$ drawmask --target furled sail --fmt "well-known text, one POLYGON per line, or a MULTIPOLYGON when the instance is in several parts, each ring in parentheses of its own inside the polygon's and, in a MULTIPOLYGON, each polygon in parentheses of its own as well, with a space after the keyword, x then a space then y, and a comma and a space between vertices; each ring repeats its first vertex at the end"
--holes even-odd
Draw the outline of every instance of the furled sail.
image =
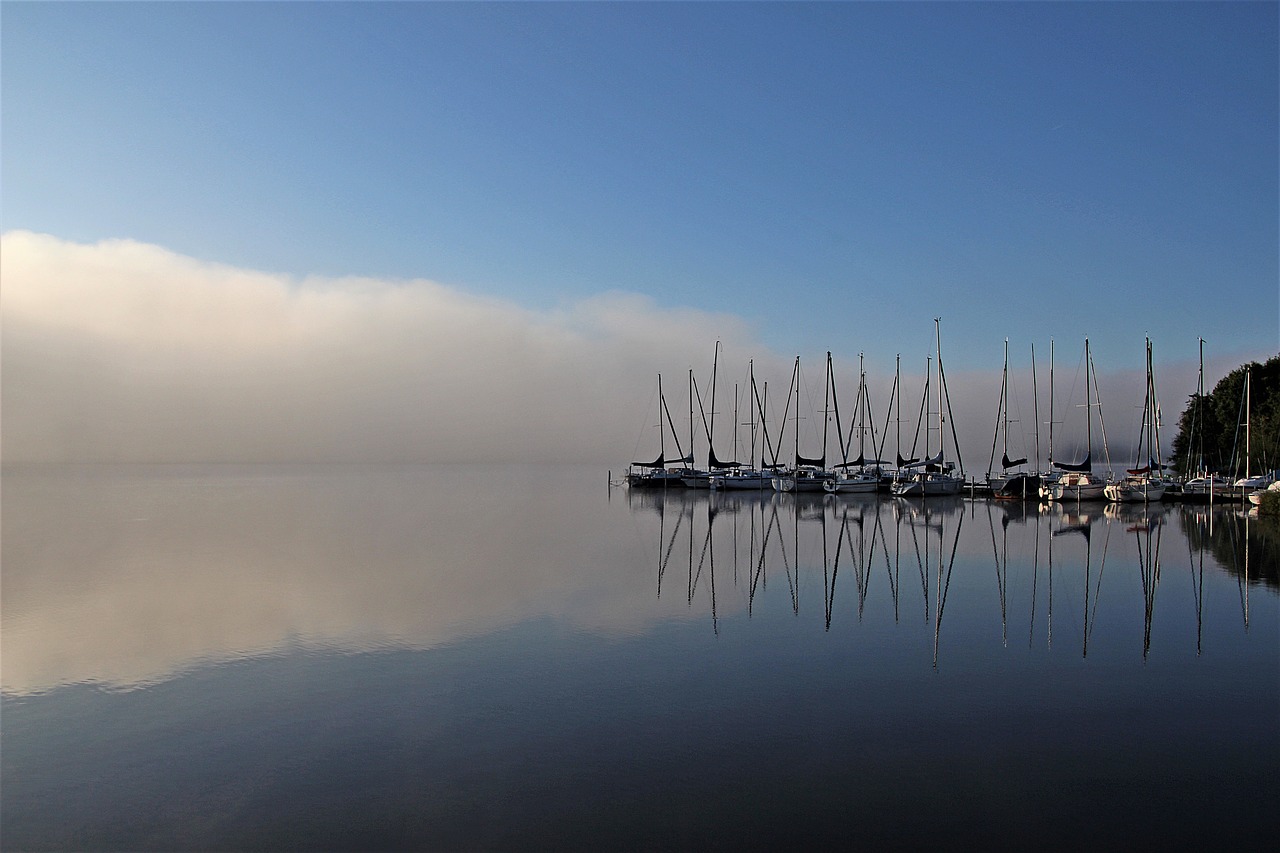
POLYGON ((1091 452, 1086 454, 1085 458, 1082 462, 1073 464, 1071 463, 1053 462, 1053 467, 1063 471, 1082 472, 1091 472, 1091 452))
POLYGON ((838 463, 832 467, 841 468, 864 467, 870 465, 877 465, 886 464, 886 460, 874 459, 866 459, 864 454, 860 454, 858 458, 847 462, 838 463))
POLYGON ((714 453, 714 448, 709 449, 709 467, 715 469, 723 469, 740 467, 742 463, 735 461, 722 461, 718 459, 714 453))
POLYGON ((899 467, 906 468, 916 468, 924 466, 931 468, 941 465, 943 459, 943 455, 941 452, 932 458, 923 460, 914 460, 903 463, 900 458, 900 463, 899 467))
POLYGON ((796 453, 796 466, 799 467, 801 466, 824 467, 825 463, 825 457, 811 458, 804 457, 796 453))
POLYGON ((660 454, 657 459, 651 462, 633 462, 631 463, 633 467, 646 468, 664 468, 666 464, 663 454, 660 454))
POLYGON ((902 468, 913 465, 919 461, 917 458, 905 459, 900 454, 896 454, 896 461, 897 467, 902 468))
POLYGON ((1011 460, 1006 454, 1002 454, 1002 468, 1007 469, 1021 465, 1026 464, 1028 460, 1026 457, 1011 460))

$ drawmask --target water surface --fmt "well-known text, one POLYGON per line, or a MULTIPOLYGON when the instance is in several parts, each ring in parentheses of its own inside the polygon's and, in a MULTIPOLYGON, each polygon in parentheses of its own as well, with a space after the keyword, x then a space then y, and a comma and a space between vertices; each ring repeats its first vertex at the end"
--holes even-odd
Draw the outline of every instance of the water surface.
POLYGON ((1248 843, 1270 835, 1280 779, 1280 630, 1275 527, 1232 508, 1183 507, 1046 509, 957 499, 936 501, 609 490, 604 472, 588 466, 187 467, 5 468, 3 483, 3 725, 0 841, 5 849, 595 849, 863 844, 997 847, 1248 843))

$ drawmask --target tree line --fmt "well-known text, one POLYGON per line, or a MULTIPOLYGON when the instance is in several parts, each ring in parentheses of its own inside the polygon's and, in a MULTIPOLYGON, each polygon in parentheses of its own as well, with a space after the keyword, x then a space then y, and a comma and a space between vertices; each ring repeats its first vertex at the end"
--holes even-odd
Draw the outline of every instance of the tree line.
POLYGON ((1183 476, 1196 476, 1206 471, 1239 477, 1246 471, 1246 419, 1249 424, 1249 449, 1247 470, 1254 474, 1280 468, 1280 354, 1262 363, 1254 362, 1240 366, 1221 379, 1208 394, 1193 393, 1179 419, 1178 430, 1172 446, 1173 466, 1183 476), (1246 374, 1250 380, 1247 410, 1245 395, 1246 374))

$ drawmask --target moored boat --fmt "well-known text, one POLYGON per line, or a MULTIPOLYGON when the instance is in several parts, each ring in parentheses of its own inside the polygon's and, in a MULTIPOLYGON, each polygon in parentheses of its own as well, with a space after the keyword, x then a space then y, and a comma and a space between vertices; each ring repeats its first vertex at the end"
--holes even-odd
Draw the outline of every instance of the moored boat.
MULTIPOLYGON (((945 405, 947 416, 945 420, 952 422, 953 443, 959 460, 958 444, 955 440, 954 421, 950 416, 950 407, 941 355, 940 332, 940 319, 935 318, 935 328, 937 347, 938 393, 937 424, 939 435, 939 450, 935 456, 929 457, 928 425, 925 423, 925 459, 900 465, 898 478, 890 492, 898 498, 959 495, 964 486, 963 467, 961 462, 959 476, 953 473, 956 469, 956 463, 944 460, 945 433, 943 429, 945 405)), ((929 402, 929 379, 927 375, 922 410, 925 421, 930 419, 929 402)))

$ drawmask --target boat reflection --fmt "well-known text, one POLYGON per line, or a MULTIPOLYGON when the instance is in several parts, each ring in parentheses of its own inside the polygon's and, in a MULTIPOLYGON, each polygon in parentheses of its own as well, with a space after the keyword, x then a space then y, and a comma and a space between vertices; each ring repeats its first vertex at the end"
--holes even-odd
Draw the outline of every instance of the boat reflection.
POLYGON ((673 490, 660 499, 652 493, 637 493, 636 509, 661 505, 666 519, 659 527, 658 595, 673 554, 682 554, 688 565, 687 605, 707 592, 713 631, 718 635, 737 609, 716 598, 730 590, 748 621, 782 605, 794 617, 803 617, 820 581, 823 631, 853 630, 865 622, 900 624, 902 613, 915 611, 930 630, 933 666, 944 656, 943 620, 958 584, 967 611, 974 612, 972 597, 980 587, 990 591, 991 565, 995 581, 993 618, 999 618, 999 642, 1005 648, 1023 618, 1028 649, 1035 649, 1038 631, 1048 652, 1055 644, 1055 608, 1077 638, 1081 658, 1088 658, 1103 635, 1108 645, 1127 634, 1123 615, 1131 611, 1128 581, 1117 581, 1115 572, 1135 571, 1143 616, 1140 646, 1144 661, 1153 653, 1161 573, 1170 559, 1165 542, 1172 518, 1180 519, 1187 546, 1185 561, 1194 584, 1191 594, 1195 652, 1200 655, 1205 641, 1204 614, 1205 564, 1215 565, 1208 526, 1217 523, 1241 534, 1227 540, 1233 559, 1217 568, 1237 578, 1244 626, 1248 628, 1250 578, 1248 520, 1222 510, 1154 504, 1074 505, 997 502, 959 497, 922 501, 866 496, 673 490), (769 590, 770 573, 786 587, 782 599, 769 590))

